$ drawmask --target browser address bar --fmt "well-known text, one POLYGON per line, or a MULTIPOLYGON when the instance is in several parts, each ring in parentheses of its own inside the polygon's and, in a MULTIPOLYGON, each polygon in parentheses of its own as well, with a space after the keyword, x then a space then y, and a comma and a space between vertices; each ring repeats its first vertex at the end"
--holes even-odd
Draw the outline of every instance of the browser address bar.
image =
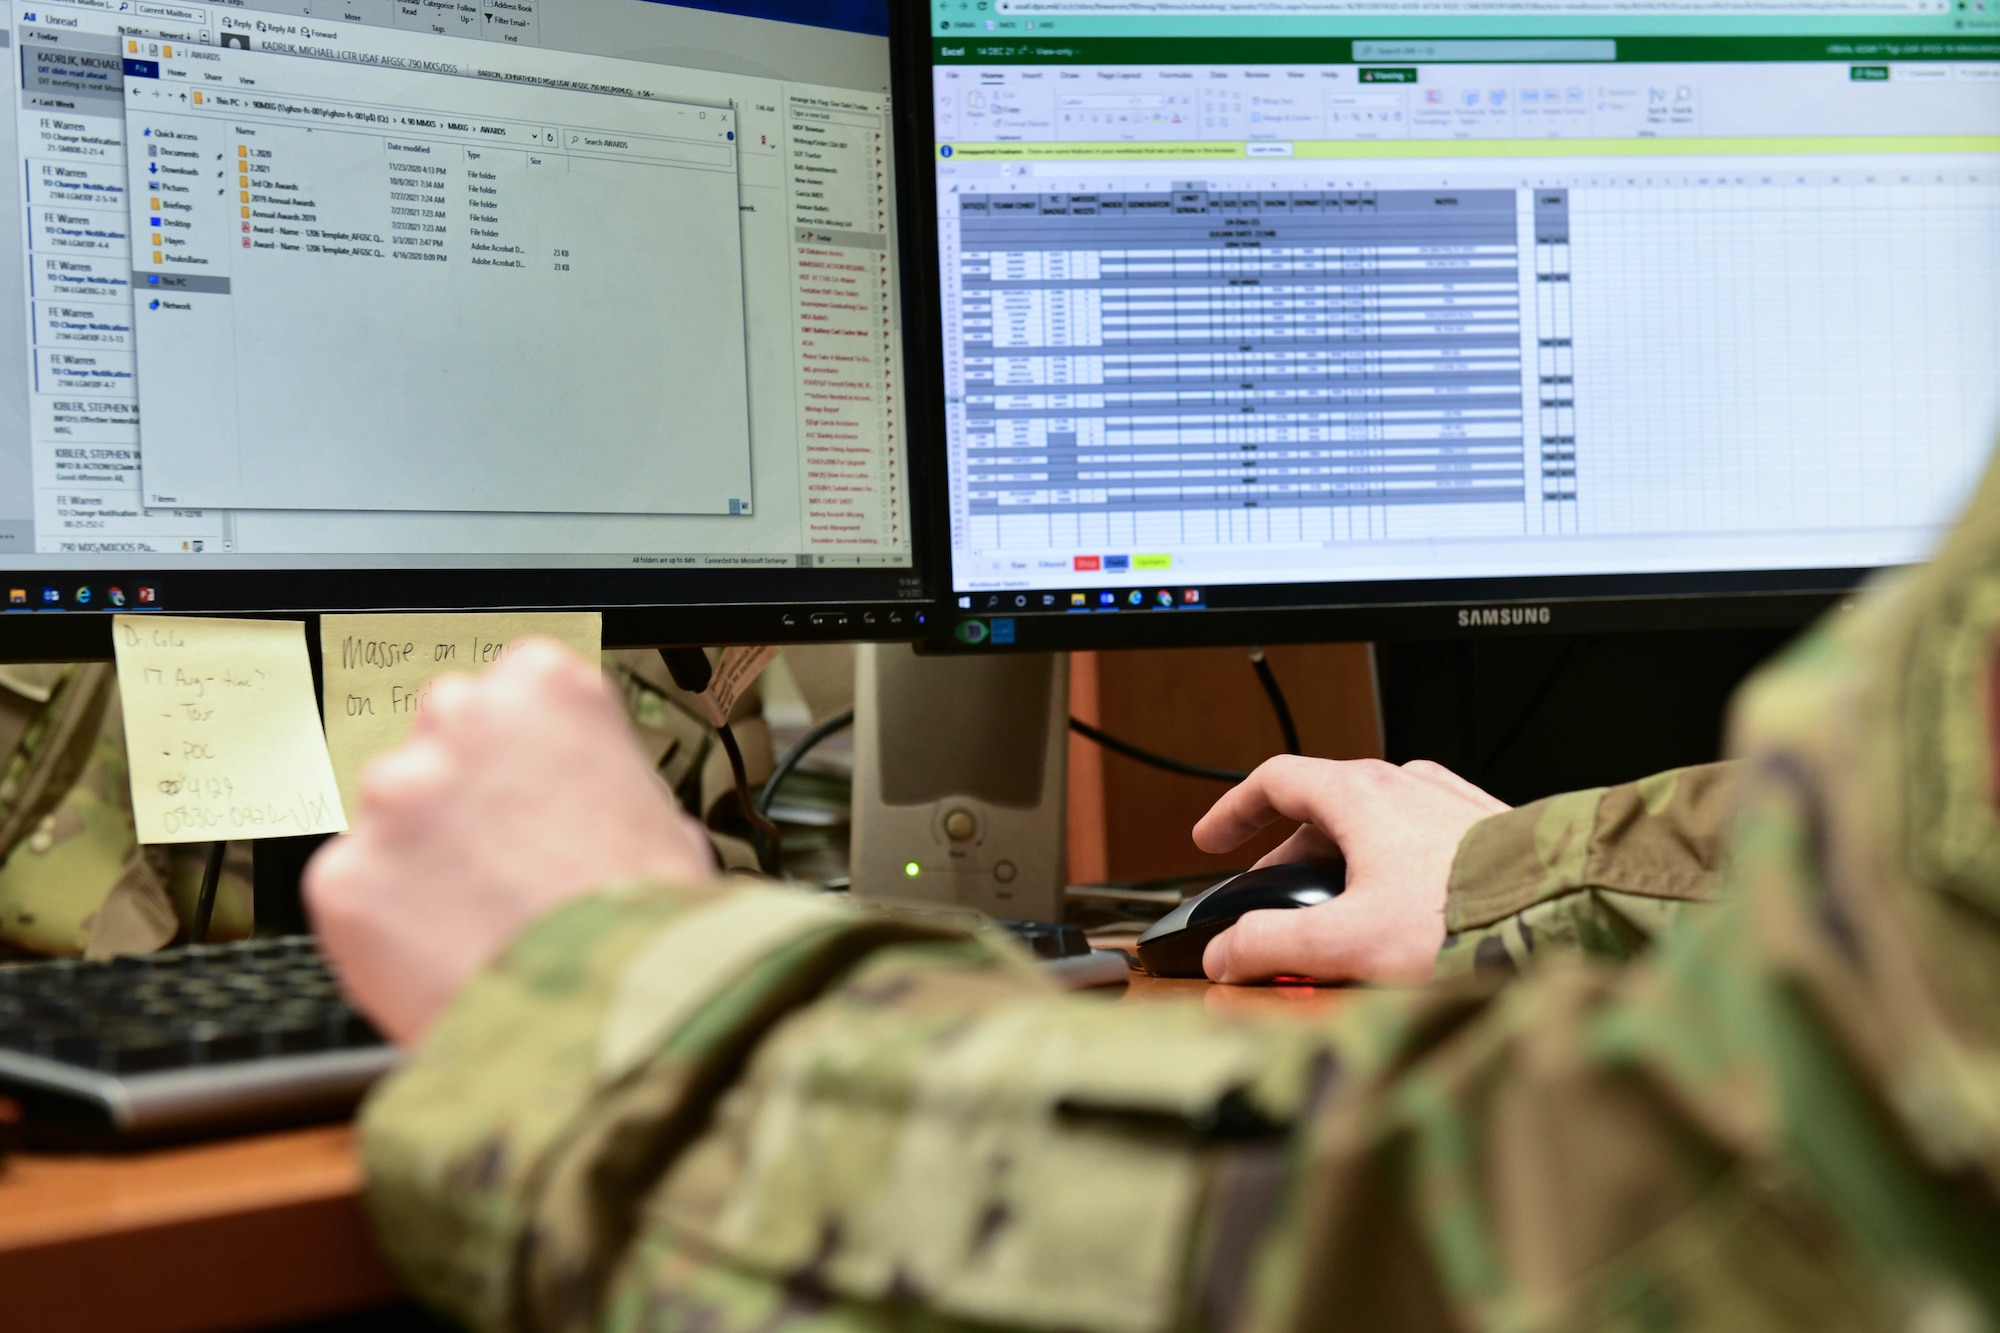
POLYGON ((1768 15, 1823 16, 1936 14, 1949 12, 1949 0, 1650 0, 1636 7, 1627 0, 995 0, 996 13, 1050 15, 1313 16, 1610 15, 1768 15))

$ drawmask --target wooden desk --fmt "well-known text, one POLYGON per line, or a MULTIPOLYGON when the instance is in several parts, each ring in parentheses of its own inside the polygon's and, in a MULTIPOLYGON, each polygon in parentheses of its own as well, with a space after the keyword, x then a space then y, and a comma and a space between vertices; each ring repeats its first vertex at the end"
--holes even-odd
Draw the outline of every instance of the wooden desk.
MULTIPOLYGON (((397 1281, 373 1248, 359 1203, 360 1172, 350 1125, 339 1124, 121 1156, 16 1155, 0 1171, 0 1327, 11 1333, 169 1333, 257 1329, 385 1306, 398 1299, 397 1281)), ((1200 980, 1158 980, 1135 974, 1124 1003, 1199 996, 1212 1008, 1253 1007, 1316 1016, 1345 1001, 1346 991, 1301 986, 1258 988, 1217 987, 1200 980)))
POLYGON ((397 1298, 399 1286, 368 1238, 358 1199, 360 1179, 351 1126, 340 1124, 121 1156, 17 1154, 0 1171, 0 1325, 13 1333, 193 1333, 197 1330, 256 1329, 387 1304, 397 1298))

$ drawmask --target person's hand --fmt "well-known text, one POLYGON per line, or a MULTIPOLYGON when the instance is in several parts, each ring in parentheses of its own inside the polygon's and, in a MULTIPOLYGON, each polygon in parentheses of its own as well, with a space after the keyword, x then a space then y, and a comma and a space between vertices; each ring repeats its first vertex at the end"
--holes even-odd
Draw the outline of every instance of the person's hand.
POLYGON ((1203 968, 1213 981, 1241 983, 1288 975, 1333 980, 1419 982, 1428 980, 1444 934, 1444 909, 1450 871, 1460 840, 1473 823, 1510 807, 1446 769, 1425 760, 1398 766, 1375 760, 1335 761, 1281 755, 1260 765, 1244 782, 1223 796, 1195 826, 1193 839, 1205 852, 1226 853, 1275 820, 1295 822, 1300 826, 1258 865, 1330 860, 1335 853, 1346 858, 1346 892, 1310 908, 1251 911, 1209 942, 1204 954, 1203 968))
POLYGON ((539 915, 598 886, 642 877, 692 885, 716 874, 712 853, 703 830, 676 806, 637 746, 610 687, 597 669, 553 642, 526 642, 478 677, 449 675, 432 683, 405 744, 366 767, 351 832, 324 845, 307 866, 303 890, 321 944, 351 1001, 392 1040, 405 1045, 419 1038, 464 983, 539 915))

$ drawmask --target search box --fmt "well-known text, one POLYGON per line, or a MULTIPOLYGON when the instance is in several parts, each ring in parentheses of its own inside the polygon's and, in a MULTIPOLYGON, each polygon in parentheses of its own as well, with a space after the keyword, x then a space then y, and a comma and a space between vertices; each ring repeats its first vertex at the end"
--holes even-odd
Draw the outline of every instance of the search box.
POLYGON ((1573 62, 1616 60, 1616 42, 1606 40, 1462 40, 1428 41, 1355 41, 1352 48, 1355 61, 1393 61, 1435 63, 1464 62, 1573 62))
POLYGON ((149 0, 136 0, 132 12, 143 16, 206 25, 209 18, 208 11, 202 7, 167 3, 154 3, 149 0))

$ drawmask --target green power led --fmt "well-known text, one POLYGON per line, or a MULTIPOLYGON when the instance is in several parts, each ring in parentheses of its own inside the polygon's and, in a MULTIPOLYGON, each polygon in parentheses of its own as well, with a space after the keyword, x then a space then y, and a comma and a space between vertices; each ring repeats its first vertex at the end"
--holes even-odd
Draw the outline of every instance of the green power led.
POLYGON ((905 864, 904 869, 906 876, 914 878, 920 874, 920 867, 918 863, 914 861, 910 861, 905 864))

